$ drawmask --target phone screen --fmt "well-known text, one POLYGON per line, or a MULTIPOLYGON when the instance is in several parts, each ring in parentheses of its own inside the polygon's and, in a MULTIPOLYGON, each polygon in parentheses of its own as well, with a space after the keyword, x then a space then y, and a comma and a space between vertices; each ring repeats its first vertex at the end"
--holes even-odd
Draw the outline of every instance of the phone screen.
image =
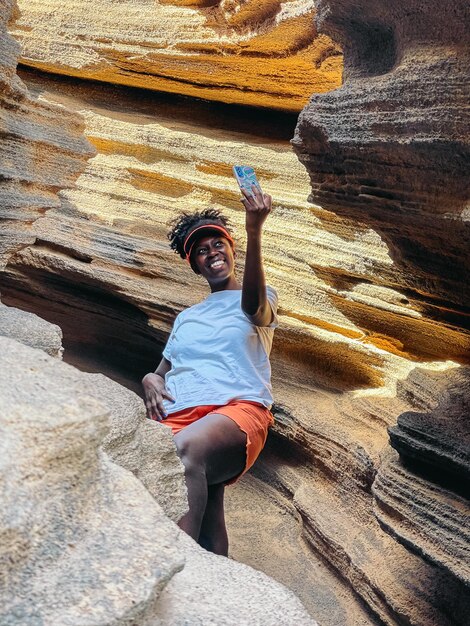
POLYGON ((234 174, 241 189, 245 189, 248 193, 252 194, 252 185, 255 185, 261 192, 261 188, 253 167, 245 165, 234 165, 233 170, 234 174))

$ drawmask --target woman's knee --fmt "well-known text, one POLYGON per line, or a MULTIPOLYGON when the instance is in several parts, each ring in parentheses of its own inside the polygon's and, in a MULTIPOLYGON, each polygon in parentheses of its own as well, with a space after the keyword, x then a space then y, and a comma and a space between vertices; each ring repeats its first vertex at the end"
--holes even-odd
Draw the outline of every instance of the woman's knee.
POLYGON ((175 442, 177 450, 177 453, 185 468, 186 474, 191 473, 205 474, 206 466, 203 448, 196 438, 185 436, 184 431, 181 431, 175 435, 175 442))

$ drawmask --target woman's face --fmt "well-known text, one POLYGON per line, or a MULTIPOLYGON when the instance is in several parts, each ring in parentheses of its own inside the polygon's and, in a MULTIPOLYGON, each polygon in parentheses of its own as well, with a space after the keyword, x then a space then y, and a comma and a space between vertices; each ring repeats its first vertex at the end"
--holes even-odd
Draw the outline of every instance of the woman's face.
POLYGON ((212 285, 225 282, 234 274, 234 251, 229 241, 222 235, 209 235, 198 240, 194 246, 193 255, 194 262, 202 276, 212 285))

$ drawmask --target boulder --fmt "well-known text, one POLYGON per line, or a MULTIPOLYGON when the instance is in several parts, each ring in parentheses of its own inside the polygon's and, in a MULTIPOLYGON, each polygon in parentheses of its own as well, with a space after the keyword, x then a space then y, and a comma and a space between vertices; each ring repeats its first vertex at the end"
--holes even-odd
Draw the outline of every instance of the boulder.
POLYGON ((0 487, 1 491, 0 524, 1 545, 0 562, 1 622, 7 626, 25 626, 39 623, 66 626, 89 626, 103 624, 126 626, 133 624, 148 626, 187 624, 223 624, 260 623, 268 625, 315 624, 292 593, 263 574, 228 559, 206 552, 169 520, 141 483, 128 471, 114 464, 100 447, 109 427, 107 406, 90 396, 80 373, 57 359, 7 338, 0 338, 0 362, 3 375, 0 381, 1 421, 0 487))
MULTIPOLYGON (((55 365, 52 361, 43 365, 43 372, 46 376, 50 369, 50 389, 55 385, 58 392, 64 384, 69 389, 77 388, 77 392, 86 392, 89 396, 106 405, 110 420, 108 432, 102 442, 103 449, 113 461, 132 472, 145 486, 172 520, 177 521, 187 512, 186 488, 184 482, 184 468, 177 456, 171 430, 162 425, 147 419, 143 400, 136 394, 101 374, 80 372, 69 366, 64 367, 59 378, 54 376, 55 365)), ((8 337, 28 346, 40 349, 52 356, 61 358, 63 350, 61 343, 62 336, 61 329, 31 313, 0 304, 0 336, 8 337)))
POLYGON ((51 356, 62 358, 63 349, 62 344, 62 332, 59 326, 50 323, 32 313, 4 305, 0 301, 0 335, 14 339, 29 346, 43 350, 51 356))
POLYGON ((132 474, 112 463, 101 450, 101 443, 109 428, 107 408, 80 388, 82 375, 57 359, 7 338, 0 338, 1 378, 1 438, 0 471, 1 483, 0 531, 2 548, 0 557, 1 621, 6 626, 34 625, 38 623, 67 625, 144 623, 149 615, 154 615, 159 594, 170 578, 184 566, 184 559, 176 545, 178 529, 167 520, 163 512, 143 486, 132 474))

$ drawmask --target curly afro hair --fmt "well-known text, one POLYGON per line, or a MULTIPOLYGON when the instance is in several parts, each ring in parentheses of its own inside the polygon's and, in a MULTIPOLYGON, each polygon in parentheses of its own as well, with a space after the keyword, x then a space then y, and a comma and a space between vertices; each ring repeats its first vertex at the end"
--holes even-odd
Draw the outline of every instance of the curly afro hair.
MULTIPOLYGON (((212 224, 224 227, 229 232, 228 226, 229 220, 217 209, 208 208, 201 211, 197 211, 192 213, 183 212, 170 223, 171 229, 167 235, 170 242, 170 247, 185 260, 186 256, 184 248, 184 243, 189 233, 197 227, 207 224, 208 225, 212 224)), ((191 262, 192 269, 197 273, 199 273, 195 265, 191 262)))

